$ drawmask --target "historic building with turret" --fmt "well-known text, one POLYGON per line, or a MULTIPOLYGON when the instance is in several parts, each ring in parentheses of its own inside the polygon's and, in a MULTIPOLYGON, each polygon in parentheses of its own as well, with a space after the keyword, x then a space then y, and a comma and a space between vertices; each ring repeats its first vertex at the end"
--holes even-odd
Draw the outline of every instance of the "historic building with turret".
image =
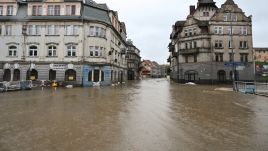
POLYGON ((178 21, 173 25, 172 32, 170 36, 171 41, 169 47, 170 57, 167 59, 171 66, 171 78, 179 82, 188 82, 186 81, 201 83, 218 83, 232 81, 232 79, 250 81, 254 79, 253 54, 252 25, 251 16, 246 16, 245 14, 233 0, 227 0, 219 9, 213 0, 198 0, 197 6, 190 6, 189 14, 185 20, 178 21))
POLYGON ((128 45, 126 40, 127 36, 125 24, 119 20, 117 12, 109 9, 106 4, 99 4, 91 0, 38 0, 34 1, 16 0, 6 0, 0 2, 0 81, 41 80, 55 80, 73 84, 86 86, 99 85, 109 85, 114 82, 121 82, 127 80, 127 71, 126 52, 128 45))

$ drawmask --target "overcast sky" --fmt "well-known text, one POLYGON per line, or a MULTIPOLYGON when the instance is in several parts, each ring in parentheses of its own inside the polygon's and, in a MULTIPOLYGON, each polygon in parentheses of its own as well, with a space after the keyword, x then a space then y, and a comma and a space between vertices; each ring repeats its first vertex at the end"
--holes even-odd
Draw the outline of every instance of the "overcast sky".
MULTIPOLYGON (((165 1, 157 0, 94 0, 98 3, 106 3, 110 9, 118 11, 120 21, 122 21, 126 23, 128 38, 132 40, 136 46, 141 50, 141 55, 142 59, 148 59, 156 61, 161 64, 167 64, 167 59, 169 55, 167 47, 169 42, 170 42, 169 37, 172 29, 172 25, 178 20, 185 20, 189 12, 189 5, 196 5, 198 0, 163 0, 165 1)), ((267 0, 234 0, 247 16, 253 15, 253 35, 254 47, 268 47, 268 29, 266 28, 268 25, 268 10, 266 5, 268 4, 267 0)), ((219 8, 226 0, 214 0, 219 8)))

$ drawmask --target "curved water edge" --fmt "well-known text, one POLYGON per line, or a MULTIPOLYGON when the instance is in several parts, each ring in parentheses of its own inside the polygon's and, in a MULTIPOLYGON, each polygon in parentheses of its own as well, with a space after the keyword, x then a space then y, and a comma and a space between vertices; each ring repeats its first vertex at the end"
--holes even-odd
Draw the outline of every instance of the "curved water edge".
POLYGON ((268 103, 267 98, 252 95, 248 95, 227 91, 214 91, 219 86, 189 85, 177 84, 165 79, 148 79, 146 80, 130 82, 125 84, 112 87, 102 87, 84 88, 62 89, 63 88, 26 91, 21 91, 0 94, 0 150, 30 150, 79 151, 91 150, 96 151, 117 151, 122 150, 137 151, 174 151, 183 150, 190 151, 203 150, 232 151, 241 150, 245 151, 258 150, 268 150, 267 142, 268 138, 268 103))

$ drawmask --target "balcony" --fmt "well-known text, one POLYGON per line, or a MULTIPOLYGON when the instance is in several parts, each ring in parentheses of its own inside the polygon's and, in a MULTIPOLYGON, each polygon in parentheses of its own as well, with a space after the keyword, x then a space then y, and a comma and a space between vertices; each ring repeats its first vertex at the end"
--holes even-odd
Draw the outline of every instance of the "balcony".
POLYGON ((201 48, 193 48, 191 49, 181 49, 180 52, 181 55, 186 55, 193 54, 197 54, 201 51, 199 49, 201 48))

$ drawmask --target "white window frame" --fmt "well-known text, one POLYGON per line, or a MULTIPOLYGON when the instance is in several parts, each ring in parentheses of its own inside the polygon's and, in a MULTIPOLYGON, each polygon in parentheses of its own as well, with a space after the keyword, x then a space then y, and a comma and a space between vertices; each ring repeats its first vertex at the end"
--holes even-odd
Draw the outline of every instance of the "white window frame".
POLYGON ((53 45, 49 45, 51 46, 48 46, 48 56, 51 57, 56 57, 57 55, 57 47, 53 45))
POLYGON ((8 47, 8 56, 11 57, 16 57, 17 55, 17 46, 12 46, 14 45, 8 47), (13 47, 15 48, 12 48, 13 47))
POLYGON ((6 25, 5 28, 5 35, 7 36, 11 36, 12 34, 12 25, 6 25))
POLYGON ((60 5, 48 5, 47 8, 47 15, 50 16, 60 16, 61 12, 61 8, 60 5))
POLYGON ((90 57, 94 57, 94 49, 95 47, 94 46, 90 46, 89 49, 89 55, 90 57))
POLYGON ((28 25, 28 35, 40 35, 41 33, 41 26, 39 25, 28 25))
POLYGON ((32 16, 41 16, 42 14, 42 8, 43 10, 42 5, 33 5, 32 8, 32 16), (35 9, 34 10, 34 8, 35 8, 35 9))
POLYGON ((68 45, 67 48, 67 56, 70 57, 76 57, 76 46, 74 45, 68 45))
POLYGON ((241 26, 240 29, 240 35, 247 35, 247 27, 245 26, 241 26))
POLYGON ((228 34, 230 35, 234 34, 234 27, 229 26, 228 29, 228 34))
POLYGON ((7 16, 13 16, 14 6, 12 5, 8 5, 7 8, 7 16))
POLYGON ((58 33, 59 29, 59 26, 57 25, 47 25, 47 35, 59 35, 59 31, 58 33))
POLYGON ((223 27, 221 26, 214 26, 214 34, 223 34, 223 27))
POLYGON ((74 16, 76 13, 76 5, 66 5, 66 15, 69 16, 74 16))
POLYGON ((34 45, 30 45, 32 46, 29 46, 29 56, 32 57, 37 57, 38 55, 38 47, 34 45), (36 49, 32 48, 30 47, 36 47, 36 49))
POLYGON ((77 25, 66 25, 65 28, 65 35, 69 36, 78 35, 79 26, 77 25))

